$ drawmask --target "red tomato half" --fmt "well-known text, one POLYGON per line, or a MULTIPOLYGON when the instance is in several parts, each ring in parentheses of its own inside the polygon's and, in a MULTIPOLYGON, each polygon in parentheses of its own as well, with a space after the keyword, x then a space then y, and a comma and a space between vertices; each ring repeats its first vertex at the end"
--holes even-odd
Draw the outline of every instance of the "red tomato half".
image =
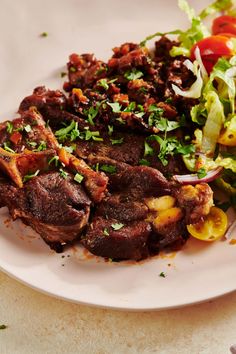
POLYGON ((192 47, 191 52, 191 59, 194 60, 195 58, 195 51, 196 47, 198 47, 200 51, 201 57, 204 65, 208 73, 210 73, 211 72, 213 67, 216 63, 220 57, 229 57, 233 55, 233 51, 234 47, 232 41, 228 37, 220 35, 215 35, 203 39, 198 42, 192 47))
POLYGON ((213 22, 212 29, 212 33, 215 35, 225 33, 230 33, 236 35, 236 18, 231 16, 223 15, 224 16, 217 17, 213 22))

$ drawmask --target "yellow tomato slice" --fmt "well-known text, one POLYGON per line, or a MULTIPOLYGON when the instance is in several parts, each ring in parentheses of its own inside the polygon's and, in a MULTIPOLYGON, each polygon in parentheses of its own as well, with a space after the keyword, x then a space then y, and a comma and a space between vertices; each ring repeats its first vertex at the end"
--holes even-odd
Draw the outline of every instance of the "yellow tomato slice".
POLYGON ((205 220, 196 224, 187 225, 188 232, 189 232, 191 236, 200 240, 211 242, 216 240, 222 237, 225 233, 226 232, 228 223, 227 216, 221 209, 216 207, 212 207, 209 214, 207 216, 205 220))

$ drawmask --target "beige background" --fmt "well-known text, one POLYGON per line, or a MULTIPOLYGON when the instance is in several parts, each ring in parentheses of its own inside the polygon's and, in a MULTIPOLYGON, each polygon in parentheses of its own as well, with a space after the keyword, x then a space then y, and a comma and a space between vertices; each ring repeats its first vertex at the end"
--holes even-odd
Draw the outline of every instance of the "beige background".
POLYGON ((174 310, 155 312, 122 312, 89 307, 65 302, 37 292, 19 283, 0 272, 0 324, 7 324, 8 328, 0 331, 0 354, 73 354, 77 353, 114 354, 148 353, 173 354, 221 354, 230 353, 229 347, 236 342, 236 292, 206 303, 174 310))

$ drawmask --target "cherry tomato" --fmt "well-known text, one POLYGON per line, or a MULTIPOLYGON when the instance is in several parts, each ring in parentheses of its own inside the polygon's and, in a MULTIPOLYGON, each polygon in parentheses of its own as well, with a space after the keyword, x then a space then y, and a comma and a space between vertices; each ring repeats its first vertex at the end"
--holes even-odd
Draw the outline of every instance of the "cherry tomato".
POLYGON ((223 15, 221 16, 216 18, 213 22, 212 29, 212 33, 215 35, 224 33, 228 33, 235 34, 236 36, 236 18, 231 16, 223 15))
POLYGON ((190 225, 187 226, 188 232, 189 232, 191 236, 200 240, 210 242, 217 240, 222 237, 225 233, 226 232, 228 223, 227 216, 222 210, 216 207, 212 207, 209 214, 207 216, 205 220, 196 224, 190 225))
POLYGON ((195 58, 195 53, 196 47, 198 47, 200 51, 201 57, 204 65, 208 73, 210 73, 211 72, 213 67, 216 63, 220 57, 228 57, 232 56, 234 51, 233 52, 234 47, 232 42, 229 38, 219 35, 215 35, 208 37, 201 40, 194 45, 191 50, 191 59, 194 60, 195 58))

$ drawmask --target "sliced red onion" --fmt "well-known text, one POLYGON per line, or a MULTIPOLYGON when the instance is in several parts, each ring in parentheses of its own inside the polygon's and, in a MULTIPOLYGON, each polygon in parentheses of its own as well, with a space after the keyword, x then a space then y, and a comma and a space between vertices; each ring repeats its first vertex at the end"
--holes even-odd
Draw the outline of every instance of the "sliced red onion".
POLYGON ((207 183, 212 181, 216 179, 220 174, 223 168, 222 167, 218 167, 218 168, 212 170, 208 172, 207 173, 205 177, 201 178, 199 178, 197 174, 179 175, 174 175, 173 178, 176 181, 182 184, 195 184, 204 182, 207 183))
POLYGON ((230 226, 225 234, 225 238, 229 241, 233 239, 236 239, 236 234, 234 233, 233 232, 233 231, 236 227, 236 219, 230 226))

